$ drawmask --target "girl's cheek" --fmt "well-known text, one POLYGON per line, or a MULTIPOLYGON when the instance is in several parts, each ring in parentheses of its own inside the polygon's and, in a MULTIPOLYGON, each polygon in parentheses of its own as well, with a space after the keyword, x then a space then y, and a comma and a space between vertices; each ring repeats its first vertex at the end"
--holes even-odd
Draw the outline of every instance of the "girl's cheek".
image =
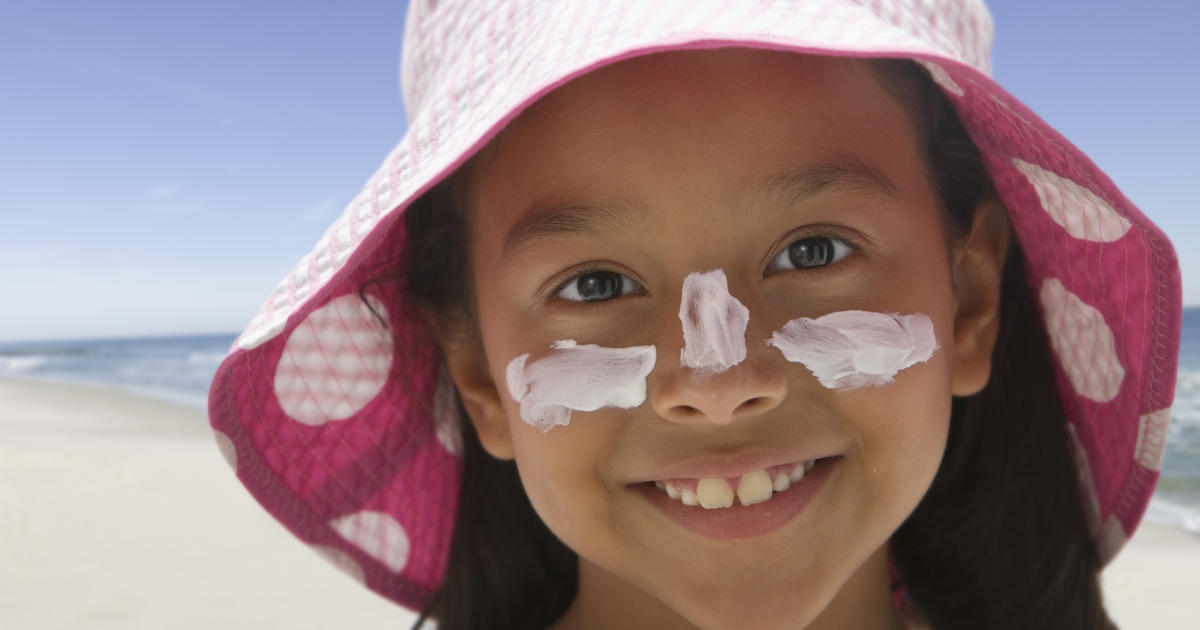
POLYGON ((656 349, 653 345, 621 348, 609 348, 596 345, 578 345, 574 340, 560 340, 552 344, 553 352, 530 363, 528 352, 512 359, 506 367, 506 382, 510 395, 520 406, 520 414, 523 421, 545 432, 556 426, 568 425, 573 411, 593 411, 606 407, 629 409, 642 405, 646 396, 646 379, 656 363, 656 349))

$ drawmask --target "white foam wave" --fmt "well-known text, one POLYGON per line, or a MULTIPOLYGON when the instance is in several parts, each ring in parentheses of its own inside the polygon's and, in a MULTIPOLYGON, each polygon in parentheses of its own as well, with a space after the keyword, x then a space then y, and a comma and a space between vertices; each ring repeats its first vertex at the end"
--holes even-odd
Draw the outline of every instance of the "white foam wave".
POLYGON ((1184 427, 1195 428, 1200 428, 1200 371, 1181 368, 1177 374, 1175 397, 1172 407, 1171 419, 1172 431, 1170 438, 1179 439, 1179 433, 1184 427))
POLYGON ((1178 395, 1182 393, 1196 392, 1200 392, 1200 371, 1184 369, 1181 368, 1177 373, 1176 393, 1178 395))
POLYGON ((1200 535, 1200 506, 1185 505, 1154 496, 1149 503, 1145 516, 1145 520, 1176 526, 1192 534, 1200 535))
POLYGON ((42 355, 27 355, 23 356, 14 356, 0 357, 0 371, 10 372, 27 372, 32 371, 45 364, 47 358, 42 355))
POLYGON ((1183 406, 1177 401, 1171 412, 1171 422, 1168 437, 1169 440, 1176 440, 1183 439, 1183 434, 1187 429, 1194 430, 1200 428, 1200 408, 1193 406, 1183 406))
POLYGON ((225 353, 215 352, 190 352, 186 360, 190 363, 199 363, 217 365, 226 357, 225 353))
POLYGON ((122 387, 125 390, 143 397, 151 398, 170 403, 202 410, 207 410, 207 392, 200 392, 184 391, 175 389, 149 386, 135 386, 127 385, 122 387))
POLYGON ((1183 427, 1200 428, 1200 393, 1177 392, 1171 408, 1171 426, 1176 430, 1182 430, 1183 427))

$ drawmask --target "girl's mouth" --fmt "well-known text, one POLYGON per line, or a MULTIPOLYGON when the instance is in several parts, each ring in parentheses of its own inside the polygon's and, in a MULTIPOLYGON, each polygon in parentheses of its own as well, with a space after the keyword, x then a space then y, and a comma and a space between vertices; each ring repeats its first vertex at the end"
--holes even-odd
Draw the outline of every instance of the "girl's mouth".
POLYGON ((672 521, 697 534, 714 539, 739 539, 761 535, 783 527, 803 510, 833 472, 842 458, 837 456, 752 470, 732 478, 703 478, 667 479, 635 484, 632 488, 672 521))

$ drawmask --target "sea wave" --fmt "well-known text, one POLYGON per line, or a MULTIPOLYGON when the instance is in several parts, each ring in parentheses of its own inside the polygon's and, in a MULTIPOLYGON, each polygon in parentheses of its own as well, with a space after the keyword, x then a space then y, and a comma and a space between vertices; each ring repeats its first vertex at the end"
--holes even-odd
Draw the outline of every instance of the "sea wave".
POLYGON ((1150 502, 1145 515, 1146 520, 1178 527, 1192 534, 1200 535, 1200 506, 1187 505, 1157 496, 1153 496, 1150 502))
POLYGON ((212 364, 214 365, 218 364, 225 358, 226 354, 218 352, 190 352, 187 357, 187 362, 192 363, 212 364))
POLYGON ((123 385, 122 389, 141 396, 175 404, 202 410, 207 410, 208 397, 206 391, 193 391, 151 386, 141 386, 123 385))
POLYGON ((1177 395, 1183 393, 1200 393, 1200 371, 1181 368, 1177 373, 1176 391, 1177 395))
POLYGON ((23 373, 35 371, 47 362, 47 357, 43 355, 38 355, 22 355, 0 356, 0 372, 17 373, 23 373))
MULTIPOLYGON (((1180 431, 1185 429, 1196 430, 1200 429, 1200 400, 1195 397, 1190 398, 1181 396, 1177 396, 1171 410, 1171 423, 1172 431, 1180 431)), ((1176 436, 1172 432, 1171 437, 1176 436)))
POLYGON ((1186 429, 1191 431, 1200 430, 1200 370, 1188 369, 1181 368, 1177 374, 1176 390, 1171 412, 1172 426, 1170 438, 1177 439, 1181 438, 1180 431, 1186 429))

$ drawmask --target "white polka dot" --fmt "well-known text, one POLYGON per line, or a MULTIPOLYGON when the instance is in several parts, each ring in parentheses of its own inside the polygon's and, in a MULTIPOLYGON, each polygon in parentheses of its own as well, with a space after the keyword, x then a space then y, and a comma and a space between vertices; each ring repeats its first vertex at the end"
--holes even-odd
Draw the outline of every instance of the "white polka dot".
POLYGON ((1142 415, 1139 419, 1137 440, 1134 453, 1137 461, 1146 468, 1155 471, 1161 471, 1171 413, 1170 408, 1164 409, 1142 415))
POLYGON ((1061 282, 1054 278, 1048 278, 1043 282, 1040 292, 1040 300, 1045 313, 1046 324, 1052 346, 1066 375, 1078 394, 1096 402, 1108 402, 1118 394, 1125 372, 1117 356, 1113 333, 1099 311, 1065 289, 1061 282))
POLYGON ((330 417, 340 419, 349 417, 355 413, 360 407, 356 407, 346 400, 342 398, 328 414, 330 417))
POLYGON ((933 80, 945 90, 960 97, 964 95, 963 89, 953 80, 947 71, 938 64, 928 61, 920 61, 919 63, 927 69, 933 80))
POLYGON ((407 535, 403 528, 396 520, 386 513, 371 511, 364 511, 334 519, 329 525, 347 540, 398 574, 403 571, 409 557, 410 543, 407 535))
POLYGON ((371 309, 355 293, 338 297, 308 315, 292 332, 286 344, 275 374, 274 389, 280 405, 291 418, 308 425, 319 425, 329 421, 348 418, 363 408, 379 393, 387 379, 393 356, 391 333, 376 317, 371 308, 386 319, 386 310, 375 297, 367 296, 371 309))
POLYGON ((460 455, 462 451, 460 424, 461 420, 455 399, 456 391, 447 369, 443 363, 439 372, 438 383, 434 401, 434 417, 436 437, 446 451, 453 455, 460 455))
POLYGON ((1104 522, 1094 537, 1102 565, 1107 564, 1127 542, 1128 537, 1120 520, 1114 515, 1110 515, 1104 522))
POLYGON ((221 454, 230 467, 236 472, 237 470, 237 460, 236 449, 233 442, 227 435, 220 431, 214 429, 213 432, 217 446, 221 454))
POLYGON ((311 549, 356 581, 365 585, 365 573, 361 566, 351 557, 341 550, 331 547, 320 545, 311 545, 311 549))
POLYGON ((1026 177, 1034 187, 1043 208, 1055 223, 1060 224, 1072 237, 1094 242, 1112 242, 1124 236, 1131 226, 1130 222, 1119 214, 1106 202, 1091 191, 1070 180, 1036 165, 1015 158, 1011 161, 1026 177))
POLYGON ((1099 503, 1097 498, 1089 460, 1087 453, 1079 439, 1073 423, 1067 422, 1069 450, 1076 467, 1077 478, 1084 504, 1085 515, 1091 535, 1095 537, 1099 531, 1099 503))

